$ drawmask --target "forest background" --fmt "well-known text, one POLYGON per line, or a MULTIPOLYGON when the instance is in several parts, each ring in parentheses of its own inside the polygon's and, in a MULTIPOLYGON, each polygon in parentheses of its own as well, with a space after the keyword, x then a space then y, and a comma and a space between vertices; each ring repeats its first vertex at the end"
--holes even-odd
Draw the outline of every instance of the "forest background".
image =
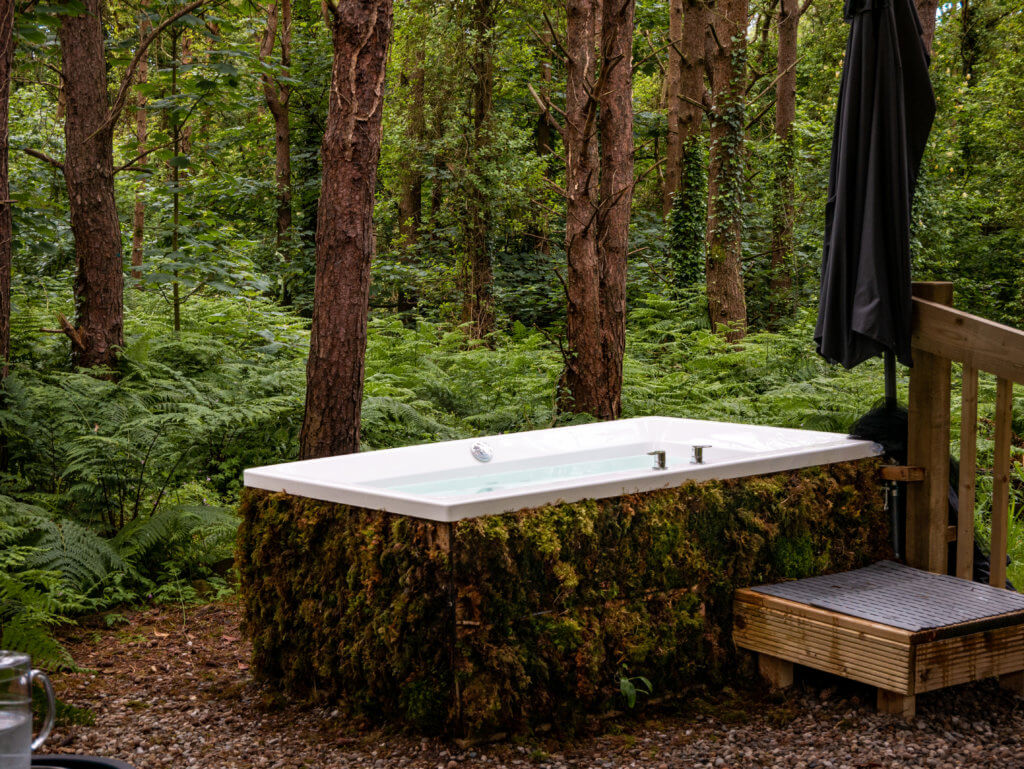
MULTIPOLYGON (((0 340, 10 339, 0 399, 0 648, 26 648, 47 665, 74 665, 49 631, 59 623, 96 610, 118 623, 117 606, 144 601, 201 601, 231 592, 236 503, 243 468, 299 457, 317 257, 317 217, 338 8, 304 0, 205 2, 121 1, 49 3, 7 1, 0 22, 7 71, 9 186, 10 237, 0 244, 0 340), (90 102, 68 88, 69 74, 97 82, 112 156, 117 243, 124 265, 101 288, 123 298, 123 345, 100 350, 83 332, 89 300, 78 287, 85 233, 72 227, 74 211, 92 200, 73 131, 90 102), (74 37, 88 14, 99 20, 100 37, 74 37)), ((659 414, 843 431, 881 395, 881 365, 872 361, 848 373, 817 358, 812 341, 832 127, 847 30, 840 0, 637 1, 630 20, 632 132, 624 359, 619 416, 659 414)), ((568 22, 581 0, 401 0, 395 4, 382 100, 380 158, 373 194, 372 264, 359 443, 365 449, 558 425, 614 415, 571 405, 573 349, 566 307, 578 286, 567 256, 567 126, 573 91, 568 22)), ((921 2, 938 110, 921 174, 913 217, 914 278, 954 280, 958 307, 1020 328, 1024 324, 1024 13, 1012 0, 921 2)), ((1022 402, 1016 410, 1011 577, 1024 577, 1022 402)), ((990 463, 990 421, 982 414, 981 464, 990 463)), ((983 400, 991 405, 994 382, 982 380, 983 400)))

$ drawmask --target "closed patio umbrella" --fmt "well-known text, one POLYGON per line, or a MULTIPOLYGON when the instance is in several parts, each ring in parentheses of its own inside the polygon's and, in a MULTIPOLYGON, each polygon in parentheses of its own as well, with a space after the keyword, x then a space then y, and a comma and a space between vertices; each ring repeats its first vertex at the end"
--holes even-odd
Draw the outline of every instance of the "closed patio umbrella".
POLYGON ((935 112, 935 101, 928 74, 929 57, 921 36, 921 25, 912 0, 846 0, 844 14, 850 25, 833 137, 818 317, 815 336, 818 352, 828 360, 850 368, 881 353, 887 353, 886 396, 895 401, 895 369, 891 355, 907 366, 912 365, 910 348, 911 314, 910 243, 911 206, 920 163, 935 112))

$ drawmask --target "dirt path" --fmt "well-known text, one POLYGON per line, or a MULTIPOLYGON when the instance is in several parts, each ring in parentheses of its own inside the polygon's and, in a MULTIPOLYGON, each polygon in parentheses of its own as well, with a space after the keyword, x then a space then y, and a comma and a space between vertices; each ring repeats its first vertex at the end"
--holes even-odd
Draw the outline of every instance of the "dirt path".
POLYGON ((57 675, 55 682, 62 700, 94 711, 95 724, 58 727, 47 746, 52 752, 85 753, 121 758, 141 769, 197 769, 411 767, 428 769, 561 767, 666 767, 789 767, 793 769, 872 767, 981 767, 1024 769, 1024 704, 989 683, 919 697, 919 718, 909 724, 873 713, 870 689, 818 676, 782 699, 754 693, 725 694, 713 702, 693 701, 685 713, 603 724, 604 732, 570 741, 543 737, 464 750, 442 742, 360 729, 330 709, 289 706, 253 683, 248 673, 248 646, 239 636, 237 607, 228 602, 195 608, 165 608, 127 614, 128 624, 113 628, 84 624, 64 634, 75 659, 89 672, 57 675))

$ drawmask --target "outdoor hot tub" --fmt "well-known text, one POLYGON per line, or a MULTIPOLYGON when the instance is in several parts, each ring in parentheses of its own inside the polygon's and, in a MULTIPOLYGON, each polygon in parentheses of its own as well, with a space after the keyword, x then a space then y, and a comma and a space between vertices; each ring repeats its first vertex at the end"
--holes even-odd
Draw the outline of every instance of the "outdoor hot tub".
POLYGON ((639 418, 436 443, 246 469, 243 480, 248 487, 446 522, 564 502, 606 498, 675 487, 687 482, 753 476, 867 458, 880 454, 879 445, 833 433, 664 417, 639 418))
POLYGON ((738 587, 855 568, 889 555, 887 518, 877 477, 879 446, 840 434, 661 417, 647 417, 392 449, 247 469, 238 555, 246 630, 253 640, 255 673, 287 692, 328 697, 369 721, 405 724, 426 732, 480 734, 551 723, 569 726, 585 714, 627 707, 624 691, 646 678, 659 699, 735 674, 739 658, 730 638, 732 593, 738 587))

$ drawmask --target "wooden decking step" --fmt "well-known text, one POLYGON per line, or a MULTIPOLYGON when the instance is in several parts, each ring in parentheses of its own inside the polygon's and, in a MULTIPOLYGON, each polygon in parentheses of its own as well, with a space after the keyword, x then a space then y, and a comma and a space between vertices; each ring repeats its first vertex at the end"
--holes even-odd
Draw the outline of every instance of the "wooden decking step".
POLYGON ((738 590, 734 601, 734 640, 737 646, 759 653, 759 670, 774 685, 783 687, 792 682, 792 664, 796 663, 879 687, 878 710, 912 717, 916 694, 994 676, 1021 694, 1024 684, 1024 595, 953 577, 923 571, 892 562, 881 562, 865 568, 842 573, 738 590))

